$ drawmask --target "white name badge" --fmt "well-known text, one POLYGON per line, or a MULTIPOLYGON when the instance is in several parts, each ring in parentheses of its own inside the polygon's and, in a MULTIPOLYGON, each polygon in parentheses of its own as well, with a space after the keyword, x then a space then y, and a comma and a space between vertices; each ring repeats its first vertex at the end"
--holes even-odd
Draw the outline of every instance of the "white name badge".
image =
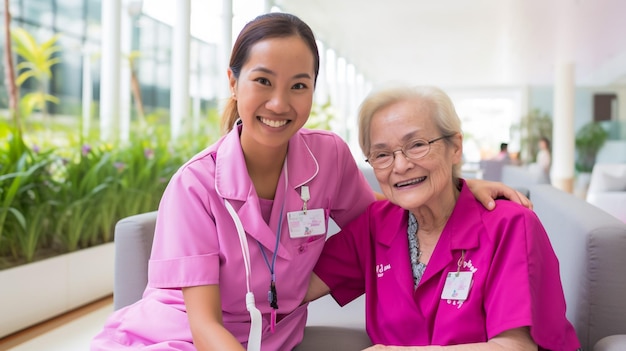
POLYGON ((469 271, 465 271, 463 272, 449 272, 447 276, 446 280, 441 297, 442 299, 457 300, 463 301, 467 299, 472 283, 472 279, 473 273, 469 271))
POLYGON ((313 209, 305 211, 300 211, 288 212, 287 216, 290 234, 290 238, 298 238, 326 234, 325 217, 323 209, 313 209))

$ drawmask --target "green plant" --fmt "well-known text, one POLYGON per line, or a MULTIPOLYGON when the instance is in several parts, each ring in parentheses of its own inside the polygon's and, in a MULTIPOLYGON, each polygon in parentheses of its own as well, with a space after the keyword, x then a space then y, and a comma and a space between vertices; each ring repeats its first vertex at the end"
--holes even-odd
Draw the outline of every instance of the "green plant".
POLYGON ((60 46, 56 45, 59 35, 55 35, 41 44, 38 43, 32 35, 22 28, 16 28, 11 32, 11 36, 15 45, 15 52, 24 60, 17 65, 17 69, 19 73, 16 82, 17 86, 21 86, 26 80, 33 78, 36 82, 36 90, 23 96, 20 103, 22 116, 28 116, 35 110, 41 110, 46 115, 46 103, 49 102, 57 104, 59 100, 58 98, 45 92, 46 82, 53 77, 51 67, 60 62, 59 58, 54 56, 60 50, 60 46))
POLYGON ((538 149, 538 142, 543 137, 551 138, 553 125, 552 118, 548 113, 541 112, 539 109, 533 109, 530 113, 522 117, 519 123, 511 127, 511 131, 519 133, 520 141, 520 159, 525 163, 535 162, 538 149))
POLYGON ((575 146, 577 154, 576 157, 575 167, 577 171, 589 173, 591 172, 595 163, 597 154, 607 140, 609 133, 597 122, 592 121, 586 124, 576 133, 575 142, 575 146))
POLYGON ((313 103, 311 110, 309 118, 306 122, 305 127, 310 129, 314 129, 331 130, 331 125, 336 117, 335 111, 329 99, 325 104, 319 105, 321 104, 313 103))
MULTIPOLYGON (((110 152, 103 146, 95 147, 85 144, 80 147, 80 151, 74 151, 72 158, 58 157, 55 175, 56 195, 55 206, 56 220, 55 233, 62 243, 66 251, 72 251, 99 243, 98 236, 100 227, 94 224, 98 223, 100 206, 103 192, 116 185, 116 179, 112 176, 114 172, 110 152)), ((115 202, 106 204, 110 206, 115 206, 115 202)))
POLYGON ((0 168, 3 174, 0 178, 0 255, 16 260, 22 258, 27 262, 32 261, 43 241, 47 240, 46 235, 48 223, 51 193, 48 186, 49 180, 48 167, 50 163, 50 152, 43 152, 30 148, 25 144, 17 127, 7 127, 0 128, 5 139, 0 148, 0 168))
POLYGON ((162 146, 147 140, 137 140, 126 147, 121 149, 117 157, 120 167, 120 180, 121 190, 127 195, 127 199, 121 205, 125 213, 132 213, 134 214, 144 212, 155 206, 161 194, 170 175, 174 170, 168 168, 168 161, 169 153, 162 146))
MULTIPOLYGON (((122 144, 101 143, 96 136, 82 137, 76 127, 52 120, 46 135, 21 132, 7 121, 0 121, 0 269, 6 268, 63 253, 111 241, 115 224, 119 219, 142 212, 156 210, 162 194, 172 175, 186 160, 216 140, 217 120, 213 118, 203 127, 172 142, 166 118, 162 121, 148 119, 146 124, 137 123, 131 126, 133 138, 129 142, 122 144)), ((26 130, 37 130, 42 122, 25 121, 26 130)))

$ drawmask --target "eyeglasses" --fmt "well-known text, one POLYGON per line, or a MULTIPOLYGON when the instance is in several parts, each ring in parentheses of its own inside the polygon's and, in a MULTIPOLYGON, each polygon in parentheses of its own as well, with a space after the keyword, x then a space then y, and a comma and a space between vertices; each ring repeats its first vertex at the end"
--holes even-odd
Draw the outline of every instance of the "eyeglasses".
POLYGON ((445 135, 428 141, 423 139, 414 139, 406 143, 401 149, 393 151, 387 150, 381 150, 372 152, 365 161, 369 163, 374 169, 383 169, 387 168, 393 164, 397 152, 401 152, 409 160, 414 161, 423 158, 429 153, 431 145, 435 142, 451 136, 452 135, 445 135))

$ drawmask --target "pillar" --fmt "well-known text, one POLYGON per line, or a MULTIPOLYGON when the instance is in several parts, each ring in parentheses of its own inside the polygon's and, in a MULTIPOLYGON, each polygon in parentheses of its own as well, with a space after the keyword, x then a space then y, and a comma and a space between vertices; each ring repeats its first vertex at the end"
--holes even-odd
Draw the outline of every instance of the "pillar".
POLYGON ((93 82, 91 73, 91 69, 92 52, 88 47, 84 47, 82 54, 83 54, 82 61, 83 64, 82 69, 82 133, 83 137, 88 137, 91 127, 91 108, 93 100, 92 86, 93 82))
POLYGON ((358 149, 358 140, 357 119, 358 109, 357 82, 357 77, 355 65, 348 63, 346 69, 346 140, 350 146, 353 152, 358 149))
POLYGON ((337 132, 340 128, 340 111, 339 106, 338 71, 337 56, 334 50, 327 48, 324 55, 326 63, 320 62, 325 65, 324 72, 328 99, 335 110, 338 114, 331 125, 333 131, 337 132))
POLYGON ((626 139, 626 87, 621 87, 617 89, 617 121, 619 128, 621 128, 619 134, 622 139, 626 139))
POLYGON ((316 104, 320 105, 324 105, 329 101, 328 84, 328 80, 326 76, 326 51, 325 47, 323 43, 317 40, 317 44, 320 58, 320 65, 316 84, 314 100, 316 104))
POLYGON ((174 30, 172 42, 172 61, 170 101, 170 120, 171 138, 176 140, 181 134, 185 119, 189 114, 189 87, 190 65, 190 12, 191 4, 190 0, 178 0, 176 4, 174 30))
POLYGON ((348 110, 348 100, 347 77, 347 63, 346 59, 342 57, 338 57, 336 62, 337 64, 337 98, 333 104, 337 109, 339 113, 338 118, 338 129, 336 132, 345 140, 347 140, 347 131, 349 111, 348 110))
POLYGON ((574 64, 570 62, 557 62, 554 90, 554 110, 553 125, 552 148, 552 164, 551 173, 552 185, 567 192, 573 193, 574 177, 574 157, 575 143, 574 120, 575 93, 574 72, 574 64))
POLYGON ((223 111, 225 103, 227 102, 230 97, 230 91, 227 76, 227 70, 229 66, 230 55, 233 43, 233 0, 222 0, 222 39, 220 44, 218 44, 218 60, 217 91, 218 111, 223 111))
POLYGON ((137 5, 133 4, 134 0, 123 0, 122 6, 124 10, 122 11, 120 16, 121 30, 120 49, 122 62, 120 68, 119 99, 120 97, 119 108, 119 129, 120 141, 127 142, 130 138, 131 110, 132 105, 131 92, 131 68, 129 58, 132 52, 133 31, 134 23, 134 16, 138 16, 141 12, 141 7, 138 14, 131 14, 131 11, 138 10, 132 7, 137 5))
POLYGON ((102 2, 101 60, 100 105, 100 134, 101 140, 108 141, 117 138, 120 100, 119 94, 120 72, 120 30, 121 0, 108 0, 102 2))
POLYGON ((263 0, 263 12, 267 13, 271 12, 272 7, 275 5, 275 1, 273 0, 263 0))

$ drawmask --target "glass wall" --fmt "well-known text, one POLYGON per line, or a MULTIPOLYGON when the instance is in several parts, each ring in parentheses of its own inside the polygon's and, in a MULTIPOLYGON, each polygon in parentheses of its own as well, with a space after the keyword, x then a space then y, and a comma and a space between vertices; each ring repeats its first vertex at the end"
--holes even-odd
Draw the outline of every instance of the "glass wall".
MULTIPOLYGON (((100 74, 101 0, 11 0, 10 5, 12 20, 12 28, 21 27, 30 33, 40 44, 59 33, 57 44, 61 49, 53 55, 61 60, 52 67, 52 78, 41 87, 45 92, 59 98, 60 104, 49 104, 47 110, 54 117, 58 118, 62 116, 79 117, 81 113, 83 76, 89 74, 93 99, 92 113, 97 117, 100 82, 100 74), (88 66, 84 61, 89 59, 88 66)), ((132 51, 138 56, 134 64, 140 87, 145 112, 149 113, 164 109, 169 109, 171 74, 172 27, 149 16, 139 15, 132 18, 132 51)), ((191 80, 195 83, 191 93, 193 98, 203 111, 216 105, 216 87, 210 83, 215 81, 217 58, 215 44, 208 43, 193 37, 191 43, 194 53, 191 58, 192 75, 191 80)), ((21 96, 38 88, 36 80, 28 79, 20 88, 21 96)), ((2 84, 0 88, 0 109, 6 109, 8 105, 6 86, 2 84)), ((129 65, 130 52, 122 52, 123 60, 121 65, 129 65)), ((4 65, 0 65, 0 80, 4 83, 5 78, 4 65)), ((4 55, 4 35, 0 40, 0 54, 4 55)), ((14 53, 16 65, 23 60, 14 53)))
MULTIPOLYGON (((20 27, 27 31, 40 44, 50 39, 56 34, 60 34, 57 44, 60 48, 53 56, 59 59, 59 63, 51 67, 53 79, 39 83, 33 79, 26 80, 19 90, 22 96, 32 91, 39 90, 58 97, 62 103, 56 105, 51 103, 47 108, 48 112, 55 114, 69 114, 76 115, 80 112, 82 55, 83 48, 89 45, 96 47, 100 45, 97 33, 93 32, 89 33, 88 28, 99 27, 100 18, 100 0, 15 0, 10 2, 10 9, 12 16, 12 28, 20 27)), ((0 100, 0 108, 6 108, 7 102, 5 98, 0 100)), ((16 65, 24 60, 17 56, 14 51, 16 65)), ((4 52, 4 35, 0 42, 4 52)), ((5 80, 5 74, 3 70, 0 79, 5 80)), ((6 90, 3 86, 3 97, 6 96, 6 90)), ((94 85, 100 84, 98 80, 94 80, 94 85)))
MULTIPOLYGON (((52 67, 52 78, 41 86, 33 79, 28 80, 19 88, 22 96, 38 89, 59 99, 59 104, 47 103, 46 114, 58 121, 78 121, 83 114, 83 124, 94 130, 101 124, 91 119, 98 119, 100 108, 102 13, 103 0, 11 0, 10 5, 12 16, 12 28, 20 27, 31 33, 39 44, 58 34, 59 51, 54 54, 60 61, 52 67)), ((164 122, 169 114, 172 73, 173 8, 177 4, 168 0, 143 0, 143 11, 127 5, 128 1, 121 1, 121 51, 122 79, 120 83, 121 99, 121 120, 137 120, 136 104, 129 77, 124 75, 131 64, 138 83, 144 112, 164 122)), ((227 84, 223 58, 224 52, 223 3, 218 0, 193 0, 194 7, 191 16, 190 69, 190 117, 195 121, 221 106, 227 84)), ((320 43, 322 51, 322 76, 318 80, 319 90, 316 94, 316 101, 320 106, 332 101, 333 109, 325 108, 323 112, 331 117, 330 128, 345 138, 353 149, 357 150, 355 115, 358 104, 369 90, 367 82, 346 59, 334 54, 333 50, 320 43), (352 74, 347 70, 339 71, 340 66, 352 67, 352 74)), ((235 0, 233 4, 233 36, 237 35, 244 24, 263 11, 264 2, 259 0, 235 0)), ((0 88, 0 110, 7 109, 8 101, 5 83, 0 88)), ((0 65, 0 80, 5 81, 4 65, 0 65)), ((4 37, 0 35, 0 55, 4 47, 4 37)), ((22 60, 14 53, 16 63, 22 60)), ((36 112, 32 119, 40 117, 36 112)))

